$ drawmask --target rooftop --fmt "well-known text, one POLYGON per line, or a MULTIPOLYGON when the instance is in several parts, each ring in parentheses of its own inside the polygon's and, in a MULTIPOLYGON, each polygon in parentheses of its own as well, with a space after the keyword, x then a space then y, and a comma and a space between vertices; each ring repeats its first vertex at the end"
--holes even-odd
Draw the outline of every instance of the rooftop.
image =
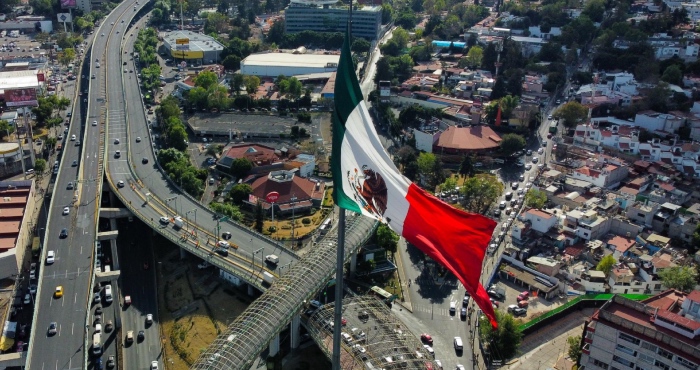
POLYGON ((303 54, 277 53, 271 52, 273 53, 258 53, 250 55, 241 61, 241 65, 275 66, 303 67, 310 68, 325 68, 330 64, 338 65, 340 56, 338 55, 312 54, 303 54))
POLYGON ((224 46, 210 36, 186 30, 179 30, 166 33, 163 38, 165 43, 169 44, 174 50, 177 48, 172 46, 177 45, 176 40, 188 39, 189 51, 200 51, 204 52, 209 51, 223 51, 224 46))
POLYGON ((462 150, 479 150, 494 149, 499 147, 502 138, 488 126, 472 126, 464 127, 450 126, 447 130, 442 133, 438 139, 437 146, 446 148, 462 150))

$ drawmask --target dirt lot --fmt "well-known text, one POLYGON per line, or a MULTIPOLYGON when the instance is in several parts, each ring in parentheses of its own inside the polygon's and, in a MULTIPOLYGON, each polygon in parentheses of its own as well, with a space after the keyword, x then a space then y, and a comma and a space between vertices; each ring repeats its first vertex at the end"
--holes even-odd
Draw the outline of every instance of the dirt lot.
POLYGON ((178 252, 172 253, 172 246, 157 248, 157 260, 162 262, 159 283, 159 306, 161 323, 164 336, 167 366, 168 370, 187 370, 199 355, 216 337, 231 322, 246 308, 250 301, 245 293, 230 285, 221 282, 217 279, 213 268, 199 270, 196 265, 195 257, 180 261, 178 252))

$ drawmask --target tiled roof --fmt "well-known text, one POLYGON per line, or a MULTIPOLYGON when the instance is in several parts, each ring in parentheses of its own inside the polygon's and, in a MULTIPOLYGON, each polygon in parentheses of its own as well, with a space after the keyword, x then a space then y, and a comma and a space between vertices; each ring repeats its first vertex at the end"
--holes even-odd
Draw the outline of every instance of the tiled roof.
POLYGON ((694 290, 688 294, 687 298, 695 302, 696 302, 700 303, 700 291, 698 290, 694 290))
POLYGON ((623 253, 627 252, 635 243, 634 239, 622 237, 623 236, 616 236, 612 238, 606 242, 611 245, 615 246, 615 248, 618 252, 623 253))
POLYGON ((317 183, 308 179, 297 176, 293 176, 292 180, 286 181, 275 181, 270 179, 268 175, 255 180, 252 185, 252 194, 263 201, 270 192, 279 192, 279 197, 276 204, 282 204, 291 202, 292 195, 297 198, 297 202, 301 202, 316 198, 317 199, 321 198, 325 189, 325 185, 322 181, 316 190, 317 183))
POLYGON ((439 147, 462 150, 481 150, 498 148, 501 140, 500 136, 488 126, 474 126, 464 127, 450 126, 447 130, 441 133, 438 139, 437 146, 439 147))

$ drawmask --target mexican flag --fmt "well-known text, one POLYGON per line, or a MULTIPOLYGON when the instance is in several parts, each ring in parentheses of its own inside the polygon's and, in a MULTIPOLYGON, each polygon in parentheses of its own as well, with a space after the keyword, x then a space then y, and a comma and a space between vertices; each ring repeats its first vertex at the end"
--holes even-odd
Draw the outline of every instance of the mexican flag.
POLYGON ((390 228, 457 276, 495 328, 497 326, 494 311, 488 295, 479 281, 485 252, 497 222, 483 216, 458 210, 428 193, 400 174, 392 160, 382 146, 367 108, 355 73, 350 51, 349 37, 346 33, 337 72, 334 95, 332 166, 334 185, 334 201, 339 207, 366 215, 387 224, 390 228))

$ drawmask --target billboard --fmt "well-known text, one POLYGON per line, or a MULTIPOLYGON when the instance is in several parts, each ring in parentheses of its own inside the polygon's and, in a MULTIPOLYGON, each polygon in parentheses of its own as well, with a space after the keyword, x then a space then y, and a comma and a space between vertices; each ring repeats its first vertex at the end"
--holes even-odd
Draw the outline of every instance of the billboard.
POLYGON ((60 0, 60 4, 62 9, 75 8, 77 7, 77 0, 60 0))
POLYGON ((5 90, 5 102, 8 107, 38 106, 38 101, 37 99, 36 90, 32 88, 27 88, 25 89, 5 90))
POLYGON ((181 39, 176 39, 176 44, 180 45, 181 44, 189 44, 189 38, 179 38, 181 39))
POLYGON ((72 17, 71 13, 59 13, 58 12, 57 17, 58 22, 64 22, 62 23, 68 22, 72 22, 72 17))

